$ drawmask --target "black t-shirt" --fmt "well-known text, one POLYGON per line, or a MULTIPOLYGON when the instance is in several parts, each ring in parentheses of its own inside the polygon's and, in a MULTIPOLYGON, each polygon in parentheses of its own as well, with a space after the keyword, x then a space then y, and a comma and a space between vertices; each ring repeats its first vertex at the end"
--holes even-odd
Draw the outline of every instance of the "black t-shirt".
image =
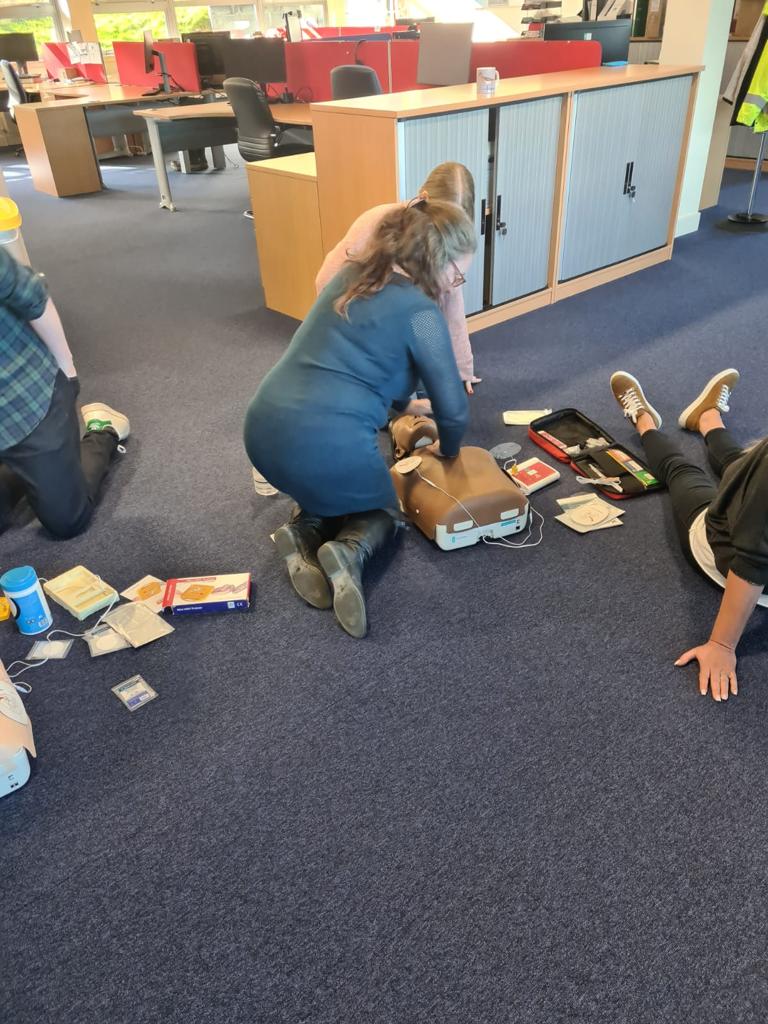
POLYGON ((768 589, 768 437, 726 468, 715 498, 707 510, 705 520, 707 537, 718 569, 725 578, 730 570, 748 582, 768 589))

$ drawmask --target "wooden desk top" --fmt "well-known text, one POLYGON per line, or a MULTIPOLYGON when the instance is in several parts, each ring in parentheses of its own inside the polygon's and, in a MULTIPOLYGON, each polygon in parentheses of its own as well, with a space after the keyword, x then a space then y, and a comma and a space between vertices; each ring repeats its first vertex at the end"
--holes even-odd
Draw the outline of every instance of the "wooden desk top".
POLYGON ((313 111, 341 114, 363 115, 394 119, 412 117, 463 109, 480 108, 529 99, 645 82, 684 75, 695 74, 702 70, 701 66, 667 66, 639 64, 616 67, 599 67, 503 79, 498 82, 494 97, 477 97, 476 84, 432 88, 332 102, 312 103, 313 111))
POLYGON ((281 157, 260 161, 246 162, 246 168, 249 174, 253 172, 279 174, 285 176, 314 181, 317 177, 316 158, 314 151, 290 156, 281 157))
MULTIPOLYGON (((234 114, 228 101, 216 101, 218 102, 194 104, 136 111, 136 115, 161 121, 169 121, 193 118, 234 118, 234 114)), ((310 105, 300 103, 284 104, 280 103, 269 106, 276 123, 311 127, 312 121, 310 105)))
POLYGON ((46 83, 40 87, 41 102, 21 105, 30 108, 48 107, 54 104, 59 105, 99 106, 143 102, 168 102, 183 96, 198 95, 197 93, 175 93, 146 96, 146 86, 126 86, 103 84, 78 84, 69 86, 58 83, 46 83))

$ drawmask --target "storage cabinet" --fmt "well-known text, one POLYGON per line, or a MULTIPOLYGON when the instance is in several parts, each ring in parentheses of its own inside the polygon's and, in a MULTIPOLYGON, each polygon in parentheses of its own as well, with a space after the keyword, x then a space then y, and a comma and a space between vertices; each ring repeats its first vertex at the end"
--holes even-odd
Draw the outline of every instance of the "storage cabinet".
POLYGON ((315 104, 312 108, 323 248, 329 252, 360 213, 378 204, 411 198, 434 165, 447 160, 466 163, 476 180, 475 222, 480 246, 464 291, 470 331, 482 329, 671 258, 676 205, 693 105, 693 89, 699 67, 631 65, 619 68, 600 67, 500 80, 494 97, 479 96, 473 84, 315 104))
POLYGON ((497 305, 546 288, 548 283, 549 260, 563 96, 555 96, 540 100, 501 106, 498 111, 495 154, 495 183, 492 192, 492 266, 491 305, 497 305))
POLYGON ((437 165, 446 161, 456 161, 468 167, 475 181, 475 213, 474 222, 478 237, 478 252, 467 275, 467 282, 464 286, 465 309, 468 315, 483 309, 482 202, 487 192, 489 147, 488 136, 488 109, 478 109, 453 114, 439 115, 402 121, 398 125, 399 185, 400 198, 406 200, 415 196, 429 173, 437 165))
POLYGON ((410 119, 398 125, 398 140, 400 196, 403 200, 414 196, 432 168, 447 160, 464 163, 473 175, 475 183, 475 223, 479 246, 464 287, 466 311, 469 315, 484 308, 484 295, 490 291, 492 306, 547 287, 557 156, 563 96, 503 106, 497 110, 481 109, 452 114, 410 119), (492 233, 491 260, 487 267, 485 257, 485 231, 492 233))
POLYGON ((565 281, 666 245, 691 85, 690 75, 674 78, 575 94, 572 118, 559 280, 565 281))

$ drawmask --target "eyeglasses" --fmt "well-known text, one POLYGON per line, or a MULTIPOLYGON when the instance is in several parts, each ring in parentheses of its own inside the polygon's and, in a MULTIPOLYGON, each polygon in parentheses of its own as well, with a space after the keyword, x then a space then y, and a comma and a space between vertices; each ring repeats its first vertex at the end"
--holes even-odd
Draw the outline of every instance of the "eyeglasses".
POLYGON ((451 288, 458 288, 463 286, 466 282, 466 277, 460 270, 455 261, 451 260, 451 264, 455 272, 455 276, 451 283, 451 288))

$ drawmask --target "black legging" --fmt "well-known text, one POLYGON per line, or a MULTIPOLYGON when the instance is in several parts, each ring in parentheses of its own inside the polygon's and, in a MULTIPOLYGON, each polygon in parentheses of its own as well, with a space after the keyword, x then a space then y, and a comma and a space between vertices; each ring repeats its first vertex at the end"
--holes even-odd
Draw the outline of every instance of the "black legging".
MULTIPOLYGON (((677 448, 674 442, 666 435, 655 429, 643 434, 641 440, 651 470, 656 477, 666 485, 672 502, 676 527, 684 552, 692 564, 696 565, 691 552, 689 537, 690 527, 702 510, 710 505, 718 489, 708 473, 701 467, 690 462, 677 448)), ((717 477, 721 477, 726 467, 742 455, 744 451, 735 441, 726 428, 716 428, 708 432, 705 437, 708 460, 717 477)))

